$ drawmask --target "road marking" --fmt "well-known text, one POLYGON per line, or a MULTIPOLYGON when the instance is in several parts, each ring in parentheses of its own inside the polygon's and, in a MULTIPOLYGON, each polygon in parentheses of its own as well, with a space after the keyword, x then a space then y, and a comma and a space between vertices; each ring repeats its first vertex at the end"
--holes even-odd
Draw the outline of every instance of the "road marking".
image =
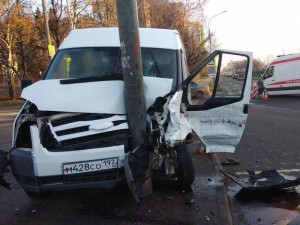
MULTIPOLYGON (((283 169, 281 170, 275 170, 279 173, 287 173, 296 172, 300 172, 300 169, 283 169)), ((249 175, 248 172, 236 172, 236 175, 249 175)), ((255 171, 255 174, 258 174, 259 173, 263 171, 255 171)))

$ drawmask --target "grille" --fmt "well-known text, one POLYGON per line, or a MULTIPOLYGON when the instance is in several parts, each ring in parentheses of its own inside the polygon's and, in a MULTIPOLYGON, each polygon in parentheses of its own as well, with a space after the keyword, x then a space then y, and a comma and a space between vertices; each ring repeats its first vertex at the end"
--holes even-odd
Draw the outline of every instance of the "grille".
POLYGON ((127 124, 126 115, 91 114, 83 114, 68 113, 64 114, 57 114, 46 119, 41 120, 41 141, 44 147, 50 151, 66 151, 81 150, 104 147, 108 147, 122 145, 127 146, 129 135, 128 122, 127 124), (108 121, 114 125, 110 127, 102 130, 90 130, 89 127, 94 124, 108 123, 108 121))

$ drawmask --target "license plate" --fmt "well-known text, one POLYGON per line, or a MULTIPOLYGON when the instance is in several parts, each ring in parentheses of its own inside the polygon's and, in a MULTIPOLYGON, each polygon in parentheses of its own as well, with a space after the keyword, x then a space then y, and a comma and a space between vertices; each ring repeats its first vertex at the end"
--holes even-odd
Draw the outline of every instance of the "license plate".
POLYGON ((81 162, 68 164, 64 164, 63 167, 63 171, 64 175, 73 174, 83 173, 92 172, 98 171, 111 169, 118 168, 118 158, 108 158, 110 159, 106 159, 91 161, 81 162))

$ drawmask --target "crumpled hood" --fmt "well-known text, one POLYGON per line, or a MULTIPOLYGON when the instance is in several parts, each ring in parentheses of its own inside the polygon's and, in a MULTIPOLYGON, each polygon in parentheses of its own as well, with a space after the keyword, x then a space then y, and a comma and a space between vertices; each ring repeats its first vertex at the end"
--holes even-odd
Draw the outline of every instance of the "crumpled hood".
MULTIPOLYGON (((79 83, 67 84, 61 84, 59 79, 54 80, 41 80, 28 87, 23 90, 21 97, 35 104, 39 110, 44 111, 78 112, 83 113, 95 113, 118 114, 126 114, 124 92, 124 81, 103 81, 79 83)), ((165 95, 171 91, 172 83, 172 79, 145 77, 143 78, 144 84, 144 89, 146 109, 151 106, 157 97, 165 95)))

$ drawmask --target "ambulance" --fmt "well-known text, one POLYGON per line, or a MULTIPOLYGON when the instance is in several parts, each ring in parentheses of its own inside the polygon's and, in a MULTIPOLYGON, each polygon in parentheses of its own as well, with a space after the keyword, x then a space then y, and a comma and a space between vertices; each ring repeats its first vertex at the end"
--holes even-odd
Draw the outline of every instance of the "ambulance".
POLYGON ((280 56, 273 60, 262 76, 264 86, 267 91, 268 95, 296 95, 300 94, 300 53, 296 54, 292 54, 288 55, 280 56))

